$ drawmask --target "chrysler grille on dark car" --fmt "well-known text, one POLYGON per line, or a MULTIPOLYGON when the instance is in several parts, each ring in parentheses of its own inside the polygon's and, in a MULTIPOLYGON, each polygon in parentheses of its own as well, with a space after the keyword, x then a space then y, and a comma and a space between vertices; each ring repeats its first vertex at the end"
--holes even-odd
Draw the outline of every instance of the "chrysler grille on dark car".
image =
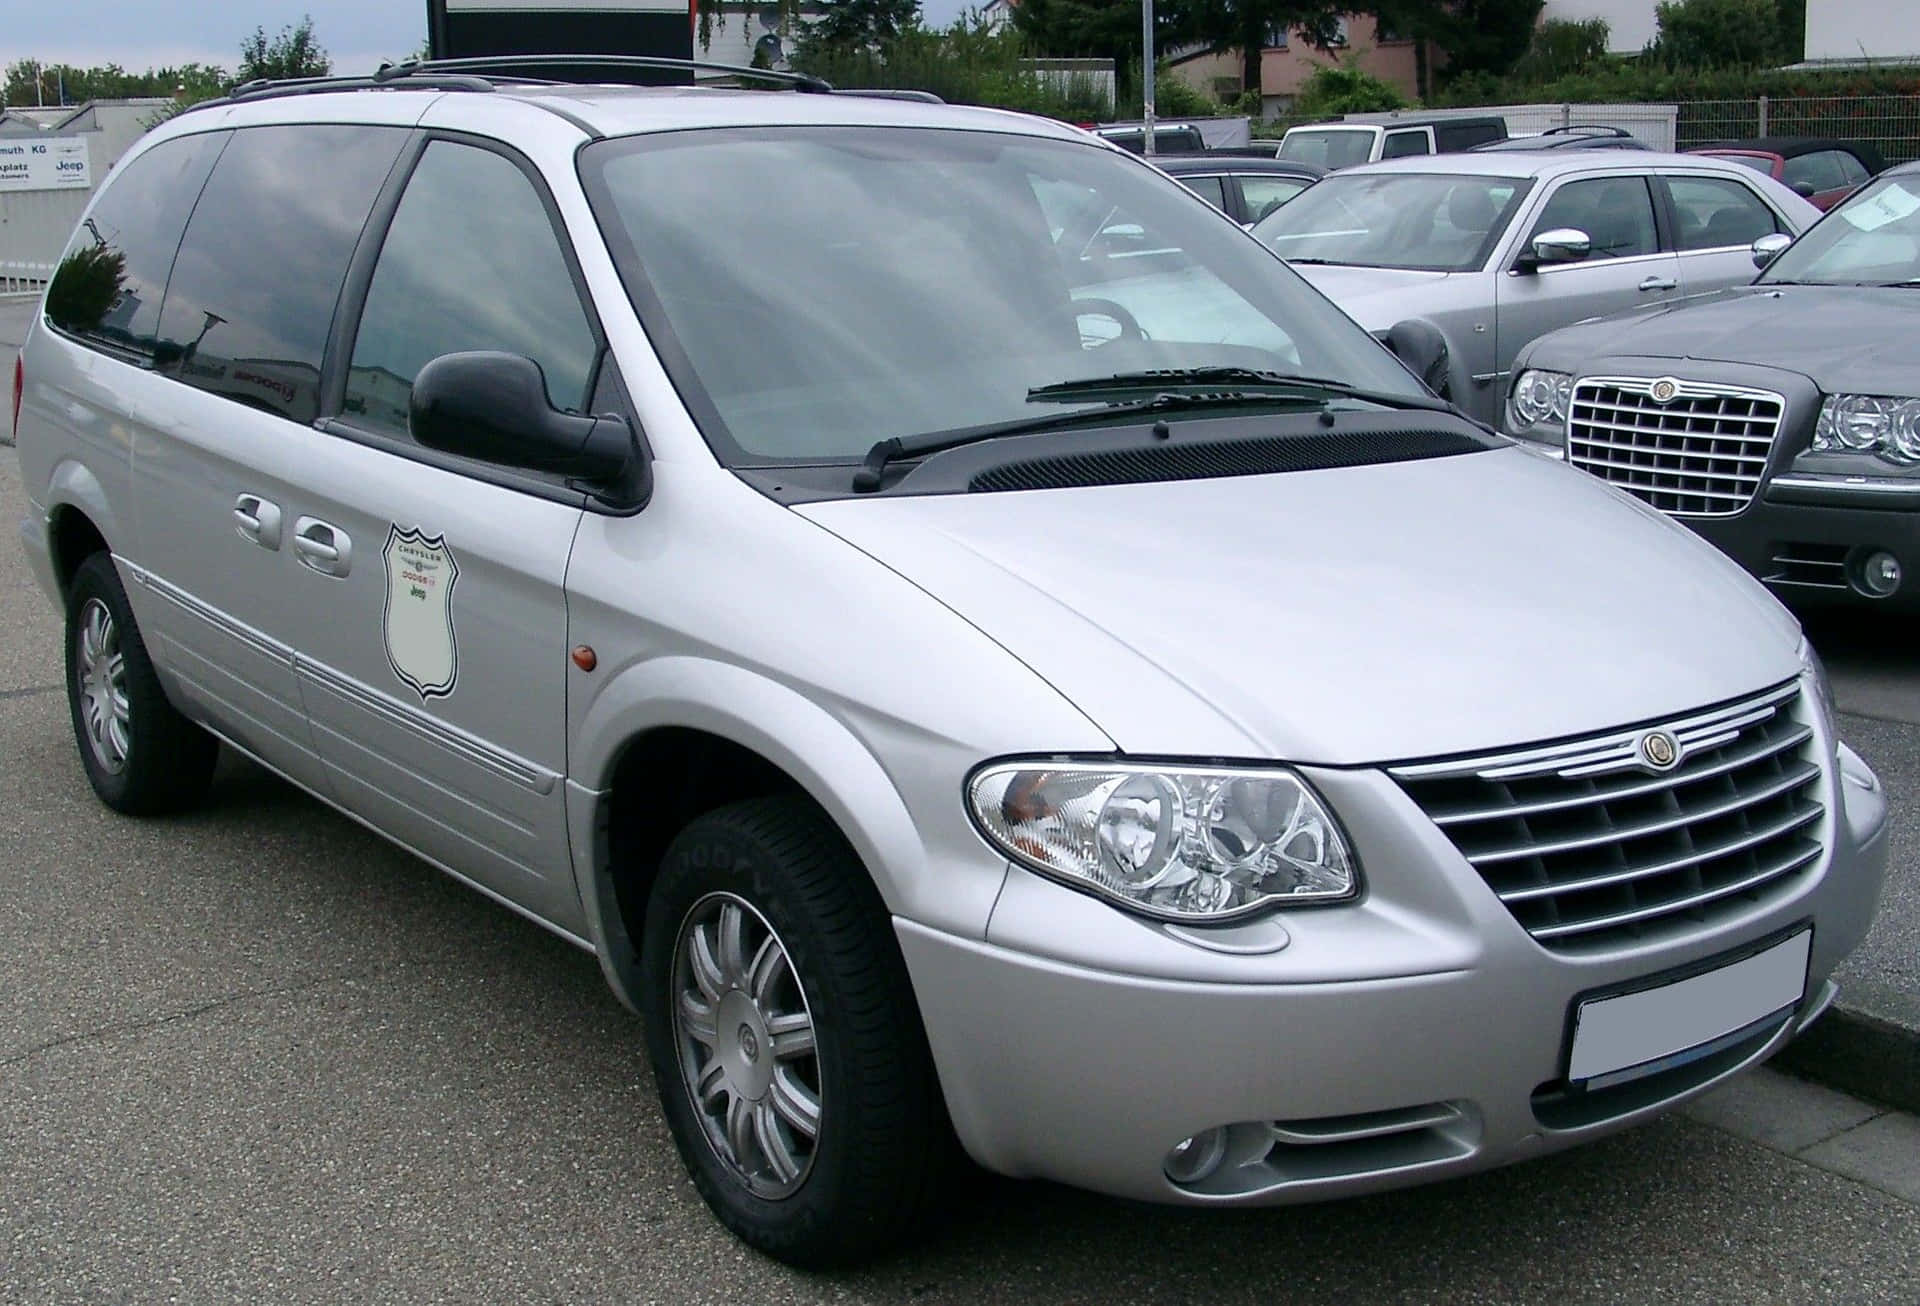
POLYGON ((1392 768, 1392 774, 1457 847, 1533 937, 1554 950, 1587 950, 1635 941, 1708 924, 1787 891, 1821 859, 1822 771, 1815 759, 1814 730, 1794 713, 1797 680, 1756 697, 1675 720, 1537 748, 1392 768))
POLYGON ((1785 408, 1782 396, 1770 392, 1671 379, 1601 377, 1582 379, 1573 387, 1568 433, 1568 460, 1668 513, 1696 516, 1724 516, 1738 513, 1754 498, 1785 408))

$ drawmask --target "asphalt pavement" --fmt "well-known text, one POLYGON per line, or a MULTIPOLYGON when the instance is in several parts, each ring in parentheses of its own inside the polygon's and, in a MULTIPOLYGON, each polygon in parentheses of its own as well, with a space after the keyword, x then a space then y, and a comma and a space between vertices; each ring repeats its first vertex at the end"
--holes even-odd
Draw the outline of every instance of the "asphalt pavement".
MULTIPOLYGON (((207 808, 176 821, 130 822, 95 803, 78 767, 59 681, 59 627, 10 536, 24 509, 14 455, 0 454, 0 929, 0 1302, 1232 1302, 1905 1303, 1920 1280, 1920 1121, 1782 1074, 1754 1074, 1682 1113, 1588 1147, 1468 1180, 1316 1207, 1200 1214, 1123 1204, 1046 1185, 985 1180, 956 1195, 949 1220, 918 1247, 855 1275, 802 1276, 745 1251, 714 1223, 685 1179, 654 1100, 636 1019, 609 996, 592 959, 466 890, 250 765, 228 759, 207 808)), ((1869 630, 1815 628, 1836 667, 1849 737, 1880 769, 1902 810, 1887 912, 1848 971, 1849 986, 1913 993, 1913 808, 1920 772, 1920 677, 1869 630)), ((0 302, 0 343, 14 316, 0 302)))

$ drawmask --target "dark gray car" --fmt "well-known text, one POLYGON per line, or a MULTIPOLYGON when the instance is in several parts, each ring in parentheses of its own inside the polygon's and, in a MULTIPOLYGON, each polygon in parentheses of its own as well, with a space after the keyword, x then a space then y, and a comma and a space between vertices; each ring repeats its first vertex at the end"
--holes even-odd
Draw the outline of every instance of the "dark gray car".
POLYGON ((1787 599, 1887 604, 1920 609, 1920 586, 1907 581, 1920 561, 1920 163, 1884 173, 1791 245, 1781 235, 1757 241, 1753 257, 1766 269, 1753 285, 1692 301, 1582 324, 1543 336, 1519 357, 1504 414, 1506 429, 1619 486, 1711 539, 1787 599))

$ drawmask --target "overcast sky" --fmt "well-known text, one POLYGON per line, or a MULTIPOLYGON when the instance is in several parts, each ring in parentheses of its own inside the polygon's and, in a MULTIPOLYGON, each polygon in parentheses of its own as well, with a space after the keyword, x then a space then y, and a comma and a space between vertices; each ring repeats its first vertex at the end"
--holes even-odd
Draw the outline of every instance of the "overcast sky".
MULTIPOLYGON (((332 56, 337 73, 370 72, 380 61, 409 55, 425 38, 426 0, 9 0, 7 20, 0 24, 0 67, 26 57, 84 67, 113 62, 133 71, 188 62, 214 63, 233 68, 241 41, 260 25, 271 34, 311 13, 319 42, 332 56)), ((922 0, 926 21, 942 26, 960 12, 964 0, 922 0)))

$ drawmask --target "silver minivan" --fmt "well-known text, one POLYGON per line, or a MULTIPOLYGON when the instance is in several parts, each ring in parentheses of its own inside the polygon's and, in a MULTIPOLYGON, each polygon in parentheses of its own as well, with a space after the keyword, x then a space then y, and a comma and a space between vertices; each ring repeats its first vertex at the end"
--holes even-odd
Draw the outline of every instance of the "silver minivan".
POLYGON ((67 622, 65 672, 81 766, 106 805, 136 816, 180 809, 204 793, 219 748, 245 755, 597 958, 614 991, 637 1011, 675 1145, 717 1216, 755 1247, 798 1264, 846 1263, 915 1232, 940 1211, 961 1160, 1137 1199, 1206 1207, 1299 1202, 1460 1175, 1579 1143, 1644 1119, 1772 1055, 1828 1006, 1836 966, 1868 929, 1887 861, 1886 796, 1838 736, 1823 675, 1790 614, 1708 544, 1604 484, 1469 423, 1233 222, 1141 160, 1074 129, 1008 113, 839 95, 540 84, 416 65, 359 83, 264 85, 177 116, 131 150, 87 210, 26 342, 17 398, 27 557, 67 622))

